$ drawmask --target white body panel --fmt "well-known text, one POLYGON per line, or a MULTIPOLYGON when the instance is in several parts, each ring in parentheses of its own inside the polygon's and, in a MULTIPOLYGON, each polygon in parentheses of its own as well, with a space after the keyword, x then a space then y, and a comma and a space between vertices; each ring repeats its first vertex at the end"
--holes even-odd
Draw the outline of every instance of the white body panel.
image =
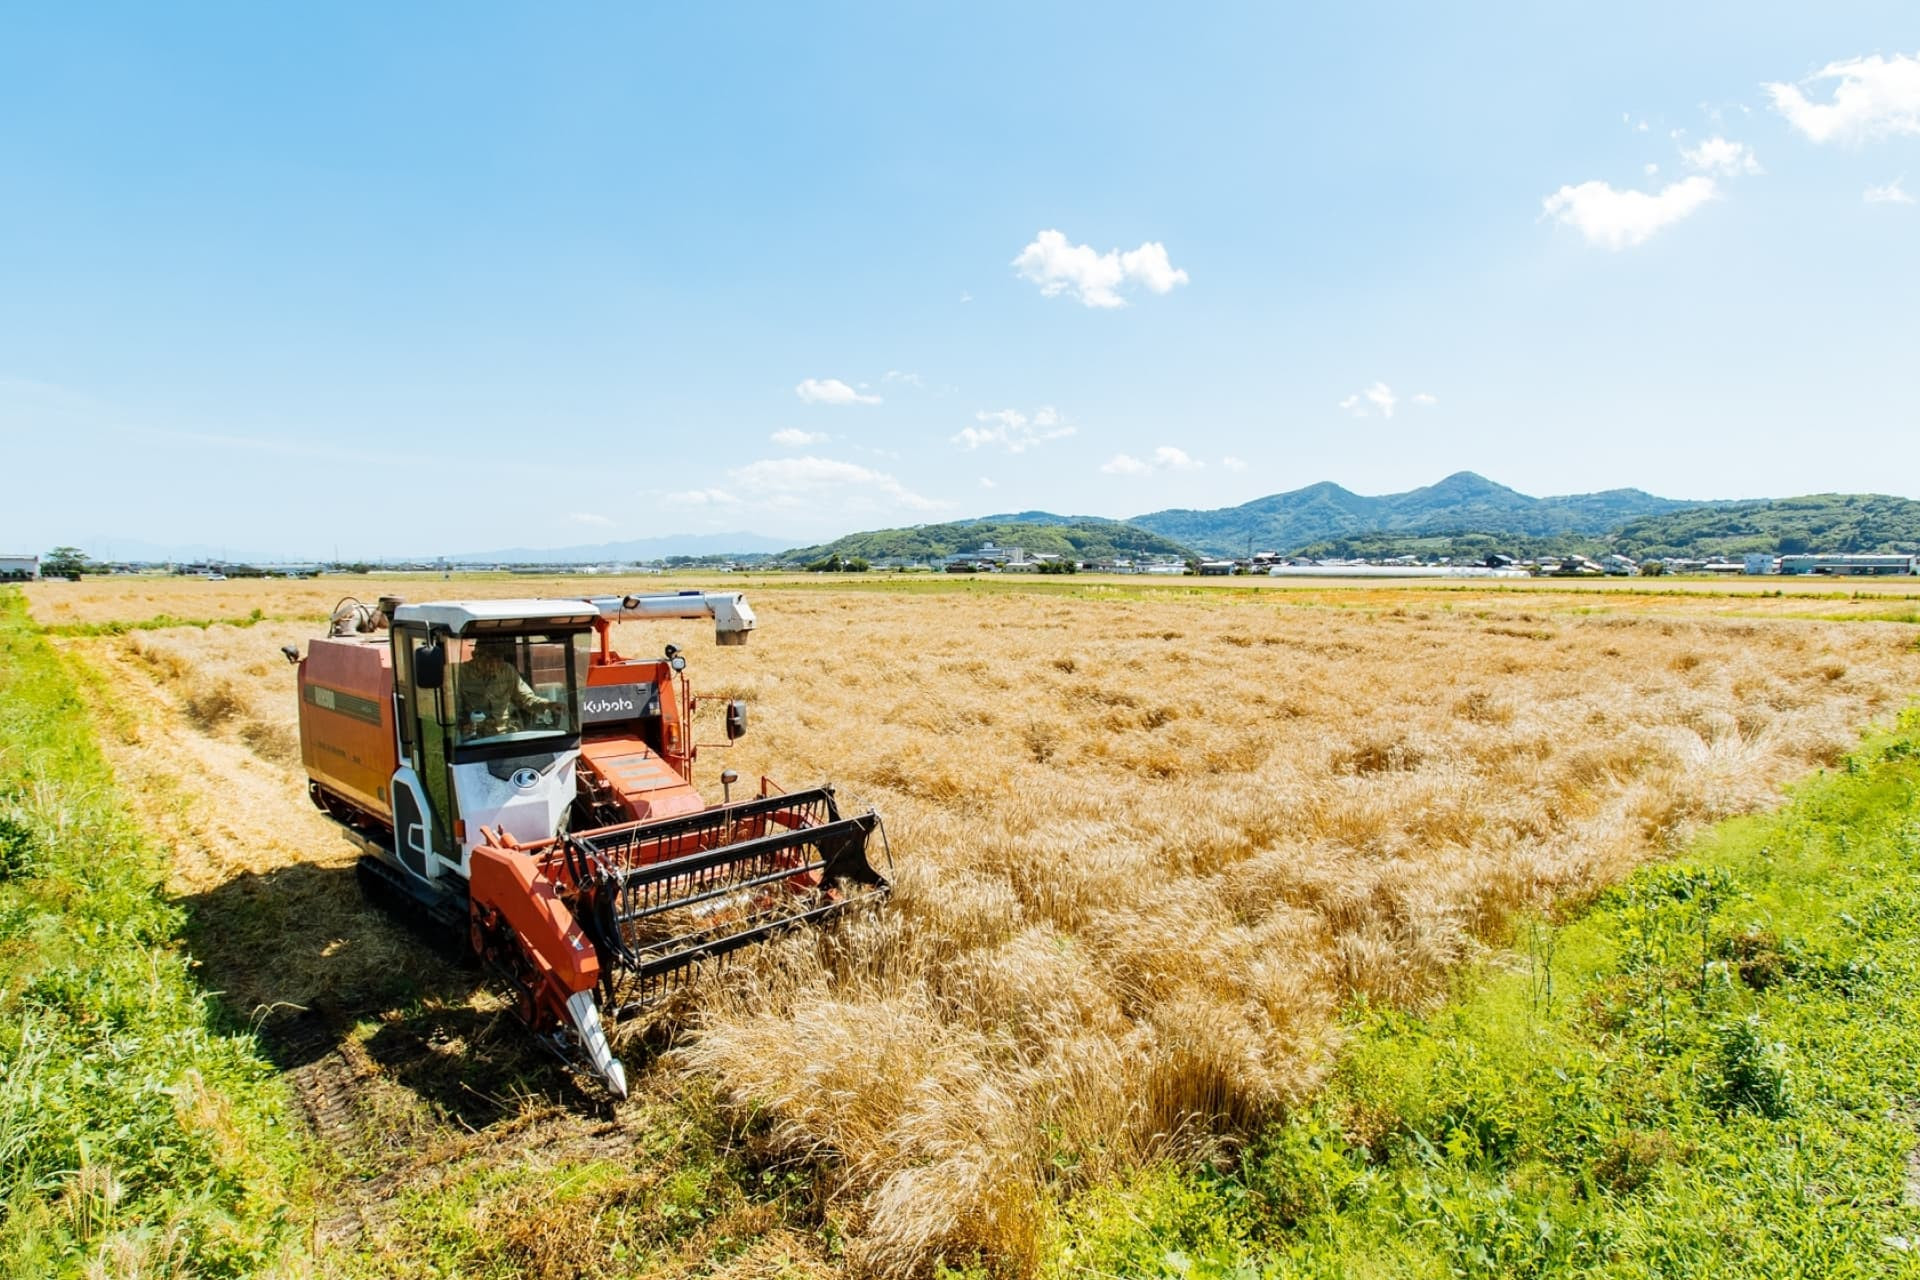
POLYGON ((395 855, 409 872, 430 879, 438 877, 441 862, 432 852, 432 815, 427 800, 427 791, 410 765, 402 764, 391 779, 389 791, 393 808, 395 855), (403 802, 403 796, 411 796, 411 806, 403 802))
POLYGON ((483 828, 502 830, 525 845, 554 837, 576 795, 576 750, 563 753, 542 771, 533 765, 521 766, 513 761, 462 764, 452 767, 456 809, 464 825, 465 838, 458 845, 459 862, 447 868, 463 877, 468 875, 471 849, 484 842, 483 828), (495 776, 496 767, 509 774, 506 778, 495 776))

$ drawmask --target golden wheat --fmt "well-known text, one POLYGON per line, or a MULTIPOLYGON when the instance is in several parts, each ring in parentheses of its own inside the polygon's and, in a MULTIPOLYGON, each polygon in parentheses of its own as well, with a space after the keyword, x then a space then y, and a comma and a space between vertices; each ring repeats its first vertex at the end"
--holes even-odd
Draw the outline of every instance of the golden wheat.
MULTIPOLYGON (((1415 1008, 1439 995, 1462 962, 1505 940, 1517 913, 1580 901, 1708 821, 1770 803, 1784 780, 1839 759, 1863 723, 1902 704, 1920 677, 1911 627, 1795 620, 1809 601, 1745 599, 1732 619, 1725 598, 1242 592, 1108 599, 978 591, 921 595, 762 589, 762 630, 746 649, 711 649, 698 623, 620 627, 619 647, 654 652, 669 639, 690 649, 697 688, 712 698, 749 697, 754 730, 733 752, 702 755, 702 782, 724 765, 797 787, 827 778, 884 812, 897 885, 888 908, 829 934, 786 938, 737 965, 703 993, 668 1068, 709 1078, 732 1106, 767 1122, 772 1153, 817 1166, 858 1270, 890 1276, 922 1272, 934 1258, 979 1255, 1020 1274, 1041 1255, 1049 1204, 1148 1160, 1204 1155, 1311 1092, 1338 1047, 1337 1010, 1355 998, 1415 1008)), ((167 630, 84 642, 115 670, 159 684, 199 736, 273 781, 251 803, 301 806, 291 674, 273 650, 307 627, 273 623, 247 629, 167 630)), ((196 883, 312 852, 269 837, 262 814, 226 819, 261 848, 191 856, 179 876, 196 883)), ((310 974, 263 979, 254 998, 295 998, 310 974)), ((314 586, 294 583, 279 610, 300 612, 314 586)), ((202 816, 197 843, 216 848, 224 837, 202 816)), ((235 758, 202 756, 194 767, 234 771, 235 758)))

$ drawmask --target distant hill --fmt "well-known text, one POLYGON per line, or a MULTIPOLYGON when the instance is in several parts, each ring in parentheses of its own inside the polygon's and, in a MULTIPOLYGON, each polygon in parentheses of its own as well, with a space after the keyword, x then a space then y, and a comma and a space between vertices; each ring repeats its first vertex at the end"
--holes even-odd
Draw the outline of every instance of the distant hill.
POLYGON ((743 555, 778 551, 784 545, 781 541, 751 533, 675 535, 616 542, 551 548, 514 548, 453 554, 443 557, 452 564, 583 564, 657 560, 672 556, 700 556, 743 555))
POLYGON ((1376 534, 1482 533, 1537 538, 1571 535, 1600 536, 1634 520, 1700 506, 1631 489, 1543 498, 1529 496, 1465 470, 1429 486, 1397 494, 1364 496, 1327 481, 1233 507, 1213 510, 1166 510, 1135 517, 1128 522, 1211 553, 1244 555, 1248 549, 1292 552, 1311 545, 1376 534))
POLYGON ((954 554, 979 550, 987 541, 1003 547, 1018 546, 1030 553, 1095 558, 1114 556, 1135 557, 1157 555, 1189 557, 1193 550, 1176 541, 1123 522, 1089 517, 1059 517, 1037 512, 1004 522, 991 518, 854 533, 829 543, 787 550, 778 558, 788 562, 810 562, 837 554, 845 559, 932 561, 954 554))
POLYGON ((1627 521, 1608 540, 1622 553, 1639 557, 1670 555, 1739 555, 1751 552, 1790 554, 1805 552, 1891 552, 1920 554, 1920 502, 1895 496, 1871 494, 1821 494, 1781 499, 1717 504, 1627 521))

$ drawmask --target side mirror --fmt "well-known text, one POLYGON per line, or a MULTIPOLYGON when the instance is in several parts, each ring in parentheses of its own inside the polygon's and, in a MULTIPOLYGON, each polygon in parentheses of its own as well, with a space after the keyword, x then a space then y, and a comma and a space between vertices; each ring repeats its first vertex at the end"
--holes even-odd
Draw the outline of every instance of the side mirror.
POLYGON ((423 689, 439 689, 443 684, 445 664, 445 650, 441 644, 436 643, 423 646, 415 650, 413 660, 415 685, 423 689))
POLYGON ((745 735, 747 728, 747 706, 743 700, 736 699, 729 702, 727 709, 725 727, 729 743, 745 735))

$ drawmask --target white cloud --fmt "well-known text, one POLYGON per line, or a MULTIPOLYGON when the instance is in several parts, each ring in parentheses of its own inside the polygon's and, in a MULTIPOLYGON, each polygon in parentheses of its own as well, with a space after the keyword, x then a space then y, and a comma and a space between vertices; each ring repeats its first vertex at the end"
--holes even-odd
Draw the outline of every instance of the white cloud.
POLYGON ((1663 187, 1657 195, 1635 190, 1617 190, 1603 180, 1564 186, 1543 201, 1544 212, 1579 230, 1590 243, 1616 250, 1643 243, 1663 228, 1687 216, 1718 195, 1717 183, 1710 177, 1693 175, 1663 187))
POLYGON ((573 522, 581 524, 599 527, 612 527, 615 523, 611 518, 595 513, 576 512, 569 514, 568 519, 573 522))
POLYGON ((1650 177, 1657 176, 1659 169, 1659 165, 1655 163, 1648 163, 1643 166, 1643 170, 1646 176, 1650 177))
POLYGON ((932 511, 949 505, 909 490, 894 477, 850 462, 810 456, 758 460, 728 472, 736 487, 745 494, 765 500, 770 507, 799 508, 814 504, 837 503, 844 509, 871 509, 877 506, 892 506, 932 511))
POLYGON ((970 303, 974 300, 970 292, 963 291, 958 301, 962 304, 970 303))
POLYGON ((1387 384, 1378 381, 1369 387, 1346 397, 1340 401, 1338 407, 1358 417, 1367 417, 1370 409, 1377 410, 1383 417, 1391 418, 1399 399, 1387 384))
POLYGON ((1902 185, 1902 179, 1897 178, 1887 184, 1867 187, 1863 192, 1863 199, 1866 203, 1875 204, 1883 203, 1912 205, 1916 202, 1914 196, 1906 192, 1902 185))
POLYGON ((831 437, 825 432, 811 432, 795 428, 787 428, 773 432, 769 438, 773 443, 786 447, 798 448, 826 442, 831 437))
POLYGON ((882 404, 881 396, 863 394, 841 380, 807 378, 796 386, 795 393, 803 401, 809 403, 838 405, 849 404, 882 404))
POLYGON ((1160 295, 1189 282, 1188 273, 1172 266, 1163 243, 1147 241, 1134 250, 1099 253, 1088 245, 1070 245, 1062 231, 1042 230, 1012 263, 1022 277, 1040 285, 1043 296, 1052 297, 1065 293, 1078 298, 1089 307, 1112 309, 1128 305, 1118 291, 1123 285, 1136 284, 1160 295))
POLYGON ((1103 473, 1118 475, 1145 475, 1160 471, 1201 469, 1205 464, 1176 447, 1158 446, 1151 458, 1144 460, 1128 454, 1117 454, 1098 469, 1103 473))
POLYGON ((1694 147, 1681 149, 1682 157, 1691 168, 1702 172, 1727 176, 1756 175, 1764 172, 1750 146, 1716 136, 1705 140, 1694 147))
POLYGON ((992 489, 997 487, 996 482, 990 478, 986 477, 981 477, 979 482, 981 487, 987 489, 992 489))
POLYGON ((888 370, 881 379, 884 384, 897 384, 910 386, 916 389, 924 390, 926 384, 920 375, 913 372, 894 370, 888 370))
POLYGON ((1053 406, 1045 406, 1028 415, 1017 410, 978 411, 975 416, 981 426, 964 428, 950 440, 971 450, 987 446, 999 446, 1016 455, 1046 441, 1072 435, 1076 430, 1053 406))
POLYGON ((727 491, 715 488, 705 488, 666 493, 661 500, 667 505, 687 507, 705 507, 733 505, 739 503, 740 499, 727 491))
POLYGON ((1769 83, 1764 86, 1775 108, 1796 130, 1817 143, 1835 142, 1857 144, 1875 138, 1920 133, 1920 56, 1895 55, 1889 59, 1876 55, 1831 63, 1798 84, 1769 83), (1830 101, 1813 101, 1801 88, 1825 81, 1836 81, 1830 101))
POLYGON ((1437 396, 1430 393, 1423 392, 1412 395, 1411 401, 1414 405, 1422 407, 1429 407, 1437 404, 1437 396))
POLYGON ((1226 469, 1233 472, 1245 472, 1248 468, 1248 464, 1245 460, 1229 455, 1221 458, 1221 465, 1226 469))

